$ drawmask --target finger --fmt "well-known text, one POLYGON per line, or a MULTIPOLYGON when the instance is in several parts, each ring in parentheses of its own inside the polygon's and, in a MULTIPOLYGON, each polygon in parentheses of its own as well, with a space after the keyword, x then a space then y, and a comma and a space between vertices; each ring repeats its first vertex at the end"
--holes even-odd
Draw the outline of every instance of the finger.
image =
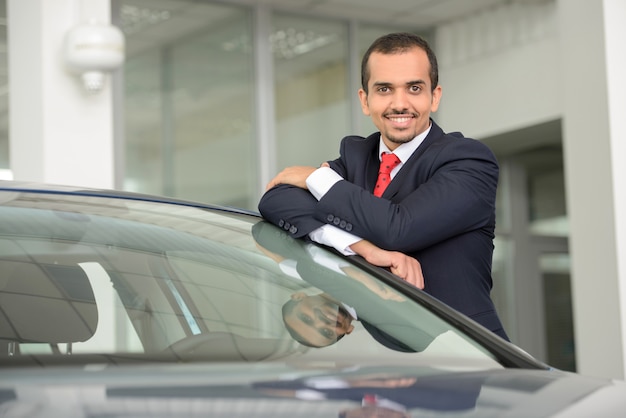
POLYGON ((411 270, 407 274, 405 280, 409 283, 417 287, 418 287, 418 279, 415 274, 415 272, 411 270))
POLYGON ((321 167, 330 167, 330 166, 327 162, 323 162, 320 166, 321 167))
POLYGON ((281 183, 281 178, 280 176, 282 172, 278 174, 273 178, 270 181, 267 185, 266 187, 266 191, 281 183))
POLYGON ((392 264, 390 267, 390 271, 397 276, 406 281, 410 282, 411 278, 412 278, 408 271, 407 270, 402 267, 405 267, 401 264, 395 265, 392 264))
POLYGON ((420 289, 423 289, 424 287, 424 279, 420 269, 419 271, 414 272, 414 277, 415 277, 414 281, 414 285, 420 289))
POLYGON ((417 287, 421 289, 423 289, 424 285, 423 274, 422 276, 421 268, 419 264, 416 260, 413 260, 410 264, 410 283, 417 287))
POLYGON ((421 289, 423 289, 425 285, 425 281, 421 267, 421 265, 416 259, 414 263, 415 268, 416 286, 421 289))
POLYGON ((417 287, 418 288, 423 289, 424 285, 422 273, 420 268, 416 261, 414 262, 409 261, 402 267, 396 267, 397 275, 409 283, 417 287))

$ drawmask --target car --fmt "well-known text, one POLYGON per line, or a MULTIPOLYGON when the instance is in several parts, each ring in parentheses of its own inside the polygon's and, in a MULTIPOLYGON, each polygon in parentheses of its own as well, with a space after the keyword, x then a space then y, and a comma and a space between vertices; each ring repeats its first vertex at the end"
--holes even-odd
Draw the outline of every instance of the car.
POLYGON ((318 244, 296 239, 251 211, 145 194, 0 180, 0 417, 405 417, 414 416, 531 417, 614 416, 626 410, 625 382, 583 376, 552 368, 382 268, 370 265, 358 256, 345 256, 318 244))

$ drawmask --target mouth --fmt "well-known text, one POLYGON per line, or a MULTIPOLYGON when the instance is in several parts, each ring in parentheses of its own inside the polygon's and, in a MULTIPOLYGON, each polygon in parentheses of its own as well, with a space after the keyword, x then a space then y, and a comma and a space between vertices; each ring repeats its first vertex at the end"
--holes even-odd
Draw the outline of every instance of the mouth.
POLYGON ((388 120, 396 127, 401 128, 408 126, 418 115, 412 114, 388 114, 384 116, 388 120))
POLYGON ((349 314, 346 311, 345 313, 343 307, 337 306, 329 310, 327 309, 322 309, 318 311, 318 317, 324 321, 328 325, 332 324, 336 324, 340 326, 344 324, 349 314))
POLYGON ((323 309, 319 311, 319 316, 328 324, 336 322, 336 321, 338 317, 338 313, 334 310, 323 309))

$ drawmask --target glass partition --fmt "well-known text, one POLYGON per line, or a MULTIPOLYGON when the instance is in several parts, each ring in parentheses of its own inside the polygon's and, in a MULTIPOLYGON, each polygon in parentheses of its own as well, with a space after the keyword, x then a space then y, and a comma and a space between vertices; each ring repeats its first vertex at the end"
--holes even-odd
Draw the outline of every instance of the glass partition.
POLYGON ((127 38, 128 55, 124 73, 125 91, 125 139, 126 157, 124 189, 249 208, 256 208, 255 185, 256 170, 254 134, 252 130, 254 115, 252 106, 254 99, 251 39, 252 35, 251 9, 181 0, 160 2, 149 9, 146 3, 127 1, 117 7, 120 24, 127 38))
POLYGON ((274 56, 275 80, 277 148, 277 169, 293 165, 308 165, 317 166, 322 162, 337 157, 341 137, 350 133, 350 108, 348 98, 348 53, 347 24, 342 22, 277 14, 273 20, 273 32, 271 40, 274 56))

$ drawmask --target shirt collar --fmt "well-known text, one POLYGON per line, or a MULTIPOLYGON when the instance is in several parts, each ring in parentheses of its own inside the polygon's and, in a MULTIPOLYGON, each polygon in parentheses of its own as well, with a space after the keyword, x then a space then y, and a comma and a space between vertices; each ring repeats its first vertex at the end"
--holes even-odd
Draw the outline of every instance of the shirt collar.
MULTIPOLYGON (((432 126, 432 122, 427 129, 408 142, 400 145, 393 152, 399 159, 403 165, 411 156, 419 146, 424 140, 430 131, 432 126)), ((379 140, 379 151, 378 155, 380 161, 380 157, 383 152, 387 153, 391 153, 392 151, 387 147, 383 141, 382 136, 379 140)))

